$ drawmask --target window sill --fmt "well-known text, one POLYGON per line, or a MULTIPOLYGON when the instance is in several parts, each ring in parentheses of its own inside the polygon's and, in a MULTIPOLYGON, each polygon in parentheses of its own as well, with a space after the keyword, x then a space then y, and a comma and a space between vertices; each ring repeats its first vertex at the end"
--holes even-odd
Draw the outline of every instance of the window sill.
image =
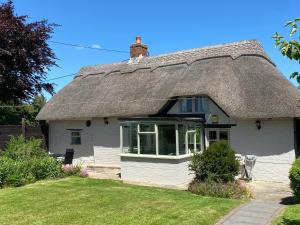
POLYGON ((139 155, 137 154, 123 153, 119 155, 122 157, 126 157, 139 158, 143 158, 160 159, 176 159, 174 160, 189 158, 193 155, 192 154, 188 154, 176 156, 164 155, 151 155, 141 154, 139 155))

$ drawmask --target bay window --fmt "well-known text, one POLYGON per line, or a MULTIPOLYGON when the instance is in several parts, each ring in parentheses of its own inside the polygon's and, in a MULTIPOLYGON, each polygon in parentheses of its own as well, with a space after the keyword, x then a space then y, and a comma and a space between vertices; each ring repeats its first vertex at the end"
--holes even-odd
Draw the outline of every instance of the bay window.
POLYGON ((148 154, 155 155, 156 153, 156 138, 157 140, 156 134, 157 134, 156 130, 157 128, 155 124, 138 124, 138 145, 139 153, 142 154, 148 154))
POLYGON ((126 153, 131 153, 136 154, 138 153, 137 138, 137 134, 136 136, 137 130, 137 124, 131 123, 127 124, 123 124, 122 127, 122 137, 121 137, 123 141, 123 152, 126 153))
POLYGON ((179 142, 178 140, 179 144, 179 155, 183 155, 186 154, 186 137, 187 129, 186 125, 182 124, 178 124, 178 136, 179 142))
POLYGON ((177 123, 157 122, 153 123, 139 122, 121 122, 121 146, 123 154, 154 155, 176 156, 181 155, 186 155, 198 152, 203 150, 203 137, 202 139, 203 132, 202 125, 198 123, 177 123))
POLYGON ((158 144, 159 149, 158 154, 161 155, 176 155, 176 127, 175 125, 163 124, 159 124, 158 127, 158 140, 159 146, 158 144))

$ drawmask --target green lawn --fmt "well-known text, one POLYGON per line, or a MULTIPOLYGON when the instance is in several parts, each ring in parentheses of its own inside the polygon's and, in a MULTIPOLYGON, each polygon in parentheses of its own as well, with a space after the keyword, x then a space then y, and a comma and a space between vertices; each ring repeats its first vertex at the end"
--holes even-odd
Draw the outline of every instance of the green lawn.
POLYGON ((98 180, 79 178, 68 178, 64 179, 40 182, 19 188, 9 188, 0 190, 0 224, 18 225, 22 224, 31 225, 41 224, 50 225, 61 225, 65 224, 80 225, 115 224, 181 224, 199 224, 203 225, 208 224, 213 224, 226 214, 234 207, 239 205, 242 201, 197 196, 185 191, 181 191, 157 188, 146 187, 124 184, 122 182, 107 180, 98 180))
POLYGON ((280 216, 274 221, 273 221, 272 225, 299 225, 300 223, 300 204, 294 204, 296 205, 291 205, 287 206, 287 207, 284 211, 281 216, 280 216))

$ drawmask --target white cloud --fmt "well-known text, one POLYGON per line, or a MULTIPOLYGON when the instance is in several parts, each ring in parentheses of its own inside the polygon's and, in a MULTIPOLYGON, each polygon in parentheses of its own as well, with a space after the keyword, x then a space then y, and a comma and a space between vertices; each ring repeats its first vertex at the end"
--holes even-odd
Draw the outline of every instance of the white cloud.
POLYGON ((85 48, 83 47, 81 47, 79 46, 74 48, 77 50, 81 50, 85 48))
POLYGON ((94 44, 90 47, 95 48, 96 48, 100 49, 101 47, 101 46, 97 44, 94 44))

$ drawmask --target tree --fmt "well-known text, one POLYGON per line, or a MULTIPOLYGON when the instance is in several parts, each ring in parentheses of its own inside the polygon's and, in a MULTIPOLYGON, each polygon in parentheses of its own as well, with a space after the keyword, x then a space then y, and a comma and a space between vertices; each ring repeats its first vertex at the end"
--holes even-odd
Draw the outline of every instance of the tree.
MULTIPOLYGON (((290 28, 290 34, 289 32, 290 39, 286 41, 285 37, 280 35, 276 32, 274 36, 273 37, 275 40, 275 46, 279 48, 283 56, 285 56, 292 60, 296 60, 299 64, 300 62, 300 45, 299 41, 300 37, 298 34, 298 24, 297 24, 300 20, 300 18, 296 18, 296 19, 292 21, 288 21, 285 26, 290 28)), ((290 75, 291 78, 295 78, 297 81, 299 85, 300 83, 300 73, 296 71, 290 75)))
POLYGON ((46 100, 44 96, 40 95, 36 95, 31 103, 23 103, 19 105, 17 106, 19 107, 8 107, 10 106, 1 107, 1 103, 0 106, 0 125, 17 125, 22 123, 22 118, 24 118, 27 125, 38 125, 38 121, 35 120, 36 117, 41 108, 46 104, 46 100))
POLYGON ((55 60, 56 58, 54 53, 48 45, 46 41, 51 37, 55 24, 49 24, 47 20, 43 20, 31 23, 27 22, 28 16, 19 16, 14 13, 14 7, 12 1, 10 0, 0 5, 0 102, 7 104, 19 104, 23 102, 28 102, 35 96, 42 92, 43 90, 51 94, 54 93, 53 84, 46 82, 46 74, 50 67, 56 65, 55 60))

